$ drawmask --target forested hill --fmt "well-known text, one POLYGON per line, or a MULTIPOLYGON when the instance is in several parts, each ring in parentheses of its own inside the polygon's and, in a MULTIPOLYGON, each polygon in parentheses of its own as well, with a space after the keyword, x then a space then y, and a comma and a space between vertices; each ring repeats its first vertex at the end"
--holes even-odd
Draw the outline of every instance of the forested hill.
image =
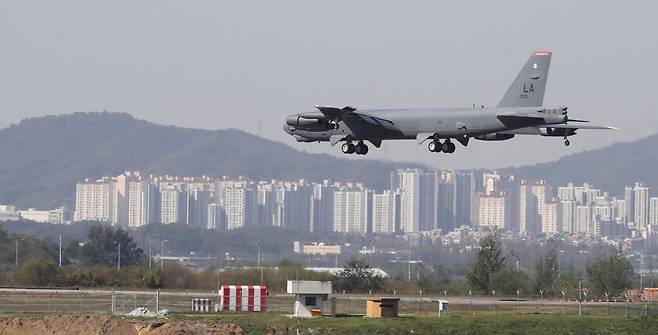
POLYGON ((658 188, 658 134, 635 141, 615 144, 602 148, 566 156, 554 162, 516 168, 503 169, 503 173, 508 173, 532 180, 543 179, 554 185, 563 185, 569 182, 580 184, 586 182, 613 194, 622 195, 625 185, 632 185, 636 180, 655 189, 658 188))
POLYGON ((303 178, 310 180, 329 179, 347 181, 361 181, 374 188, 387 188, 390 181, 390 170, 409 165, 365 159, 343 159, 324 154, 312 154, 296 150, 284 144, 265 139, 236 129, 208 130, 182 128, 160 125, 136 119, 127 114, 103 112, 92 112, 26 119, 0 131, 0 202, 22 207, 52 208, 60 205, 71 206, 73 202, 75 182, 85 177, 95 177, 116 175, 126 170, 138 170, 150 174, 163 174, 193 176, 244 176, 257 180, 283 179, 292 180, 303 178))

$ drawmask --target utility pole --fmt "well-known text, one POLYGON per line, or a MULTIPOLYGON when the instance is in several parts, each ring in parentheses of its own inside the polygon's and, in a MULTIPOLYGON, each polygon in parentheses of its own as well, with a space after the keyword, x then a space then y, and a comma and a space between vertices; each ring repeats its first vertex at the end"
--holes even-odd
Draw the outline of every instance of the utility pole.
POLYGON ((152 241, 149 237, 149 268, 153 267, 152 266, 152 241))
POLYGON ((408 280, 410 283, 411 279, 411 242, 409 242, 408 257, 408 280))
POLYGON ((62 237, 60 233, 59 238, 59 266, 61 269, 62 265, 62 237))
POLYGON ((640 293, 642 293, 643 289, 643 258, 644 254, 642 252, 640 255, 640 293))
POLYGON ((18 266, 18 239, 16 239, 15 244, 15 264, 17 268, 18 266))
POLYGON ((117 269, 120 270, 121 256, 121 243, 118 243, 118 252, 117 265, 117 269))
POLYGON ((260 259, 260 243, 258 243, 257 252, 257 267, 261 268, 260 259))
POLYGON ((582 316, 582 281, 579 281, 579 316, 582 316))
POLYGON ((160 262, 160 266, 161 270, 163 267, 163 263, 164 259, 163 260, 164 254, 164 244, 166 240, 161 240, 161 245, 160 262))

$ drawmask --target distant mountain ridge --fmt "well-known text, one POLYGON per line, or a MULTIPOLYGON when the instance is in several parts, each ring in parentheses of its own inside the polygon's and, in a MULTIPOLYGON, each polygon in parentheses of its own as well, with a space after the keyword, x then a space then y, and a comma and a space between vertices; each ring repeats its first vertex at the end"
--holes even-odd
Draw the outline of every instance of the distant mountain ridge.
MULTIPOLYGON (((298 151, 284 144, 265 139, 236 129, 208 130, 164 126, 137 119, 124 113, 91 112, 26 119, 17 124, 0 130, 0 204, 15 204, 21 208, 34 207, 42 209, 73 205, 75 182, 87 177, 114 176, 126 170, 138 170, 147 174, 220 177, 224 175, 235 177, 242 175, 254 180, 297 180, 301 178, 313 181, 326 179, 363 182, 371 188, 384 189, 389 187, 391 170, 406 167, 424 167, 419 164, 390 162, 367 159, 344 159, 325 154, 314 154, 298 151)), ((501 173, 514 175, 530 180, 544 179, 556 186, 572 182, 579 184, 586 182, 613 194, 622 194, 624 186, 639 181, 650 187, 658 188, 658 134, 634 142, 620 143, 603 148, 566 156, 554 162, 512 168, 500 169, 501 173)))
POLYGON ((298 151, 284 144, 265 139, 236 129, 208 130, 183 128, 160 125, 136 119, 126 113, 92 112, 26 119, 17 124, 0 130, 0 203, 14 204, 20 207, 52 208, 64 205, 70 207, 73 203, 76 182, 86 177, 114 176, 126 170, 137 170, 149 174, 195 176, 244 176, 256 180, 280 179, 285 180, 321 180, 326 179, 363 182, 370 187, 381 189, 389 187, 391 170, 415 165, 371 160, 351 160, 338 158, 325 154, 314 154, 298 151))
POLYGON ((569 182, 580 184, 586 182, 613 195, 623 195, 624 186, 631 185, 635 182, 640 182, 654 189, 658 188, 658 133, 636 141, 619 143, 602 148, 569 155, 552 162, 514 168, 501 169, 501 173, 510 174, 530 180, 544 179, 555 186, 565 185, 569 182))

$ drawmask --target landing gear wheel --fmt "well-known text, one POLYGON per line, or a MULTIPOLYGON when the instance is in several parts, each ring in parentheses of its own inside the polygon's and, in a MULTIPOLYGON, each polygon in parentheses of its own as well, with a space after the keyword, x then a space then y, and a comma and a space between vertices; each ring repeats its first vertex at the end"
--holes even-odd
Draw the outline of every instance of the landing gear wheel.
POLYGON ((440 142, 434 141, 435 140, 431 141, 430 142, 428 145, 428 150, 431 152, 440 152, 441 150, 441 146, 440 142))
POLYGON ((355 152, 355 145, 351 143, 347 142, 348 143, 344 143, 341 147, 341 151, 345 154, 351 154, 355 152))
POLYGON ((566 138, 564 142, 565 146, 569 146, 570 145, 570 141, 567 139, 566 138))
POLYGON ((448 153, 453 153, 456 149, 456 147, 454 143, 450 142, 448 142, 448 147, 449 145, 448 151, 444 151, 448 153))
POLYGON ((447 141, 445 141, 441 146, 441 151, 446 152, 444 153, 449 153, 450 151, 450 145, 451 143, 447 141))
POLYGON ((359 155, 363 155, 367 154, 368 150, 368 148, 363 142, 359 143, 354 147, 354 152, 359 155))

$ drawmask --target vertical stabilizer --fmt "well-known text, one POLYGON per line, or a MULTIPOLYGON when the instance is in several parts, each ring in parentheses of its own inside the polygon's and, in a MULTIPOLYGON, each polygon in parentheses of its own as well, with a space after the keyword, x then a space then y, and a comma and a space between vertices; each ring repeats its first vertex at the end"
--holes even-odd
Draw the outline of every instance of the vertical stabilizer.
POLYGON ((533 53, 510 86, 504 96, 499 103, 497 107, 533 107, 542 106, 546 85, 552 52, 548 51, 541 51, 533 53))

